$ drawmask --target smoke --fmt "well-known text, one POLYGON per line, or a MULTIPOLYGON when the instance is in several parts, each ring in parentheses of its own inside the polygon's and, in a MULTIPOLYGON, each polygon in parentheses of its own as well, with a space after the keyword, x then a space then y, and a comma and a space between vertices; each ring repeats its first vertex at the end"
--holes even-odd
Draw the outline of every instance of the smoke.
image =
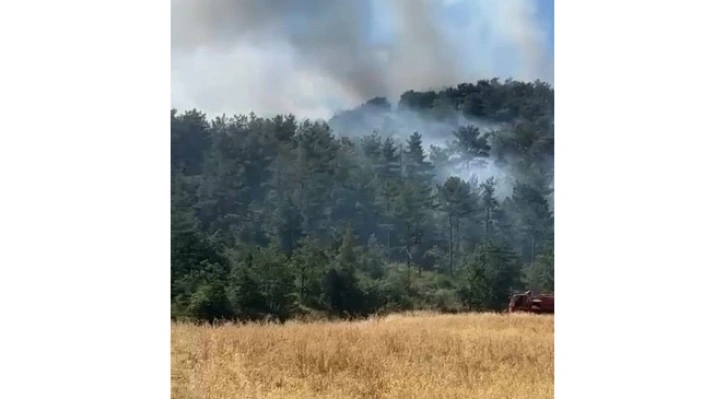
MULTIPOLYGON (((335 116, 328 123, 337 135, 358 139, 375 132, 383 139, 389 137, 404 147, 411 134, 417 131, 421 136, 424 151, 430 156, 432 145, 446 150, 454 147, 452 141, 454 137, 453 132, 460 127, 469 125, 477 127, 482 134, 496 134, 506 124, 468 118, 460 112, 454 112, 442 117, 435 117, 430 114, 404 108, 394 108, 368 103, 335 116)), ((516 178, 511 170, 504 165, 497 163, 493 156, 483 159, 477 159, 466 163, 456 154, 449 154, 448 164, 443 165, 439 164, 436 168, 437 175, 435 180, 439 184, 443 184, 447 177, 454 176, 471 183, 473 188, 477 188, 480 183, 483 183, 492 176, 497 184, 497 196, 502 199, 511 193, 516 178)))
MULTIPOLYGON (((538 0, 305 0, 172 0, 172 106, 183 109, 198 108, 210 115, 255 113, 265 116, 289 112, 301 118, 328 119, 341 109, 350 109, 375 97, 387 97, 393 104, 404 91, 436 89, 490 77, 552 81, 552 56, 547 47, 548 33, 536 16, 538 0)), ((427 152, 431 145, 446 147, 457 127, 469 124, 476 126, 483 132, 496 131, 500 126, 468 119, 459 113, 433 118, 405 109, 365 108, 331 119, 331 126, 337 135, 357 137, 377 131, 383 136, 391 135, 402 143, 415 131, 421 133, 427 152)), ((465 180, 475 177, 481 182, 492 176, 499 182, 499 193, 511 191, 512 170, 490 158, 484 164, 454 164, 442 169, 445 175, 458 176, 465 180)))
POLYGON ((437 88, 497 76, 529 80, 537 78, 552 81, 551 55, 545 50, 547 37, 535 15, 535 0, 486 0, 482 1, 422 0, 389 1, 311 0, 172 0, 172 106, 184 109, 197 107, 211 115, 255 112, 262 115, 293 113, 300 117, 329 118, 335 110, 349 108, 379 95, 395 100, 403 91, 437 88))

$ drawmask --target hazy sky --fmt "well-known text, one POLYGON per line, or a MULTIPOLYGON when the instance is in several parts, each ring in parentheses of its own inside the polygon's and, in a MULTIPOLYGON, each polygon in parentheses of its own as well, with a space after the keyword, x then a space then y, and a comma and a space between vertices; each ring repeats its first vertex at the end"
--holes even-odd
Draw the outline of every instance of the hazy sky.
POLYGON ((553 83, 553 0, 196 0, 172 0, 172 48, 171 95, 172 107, 183 109, 197 108, 211 115, 255 112, 261 115, 288 113, 314 118, 327 118, 336 110, 353 107, 375 96, 387 96, 394 104, 403 90, 434 88, 496 76, 528 80, 541 79, 553 83))

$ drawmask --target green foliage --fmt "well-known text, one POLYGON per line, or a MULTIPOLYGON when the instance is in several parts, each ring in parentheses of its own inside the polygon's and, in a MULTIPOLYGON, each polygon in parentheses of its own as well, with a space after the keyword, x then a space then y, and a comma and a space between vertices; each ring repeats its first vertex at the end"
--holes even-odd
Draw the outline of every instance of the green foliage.
POLYGON ((509 247, 500 246, 488 241, 484 246, 480 248, 468 263, 466 272, 465 285, 462 290, 464 303, 472 309, 482 310, 483 309, 502 310, 506 305, 508 298, 512 291, 520 286, 519 276, 521 269, 514 253, 509 247))
POLYGON ((256 319, 260 319, 266 312, 266 302, 261 290, 262 288, 259 277, 255 271, 255 266, 253 254, 248 251, 245 255, 240 255, 238 260, 232 268, 228 284, 228 294, 231 307, 236 317, 243 320, 256 319))
POLYGON ((534 291, 539 292, 554 292, 554 249, 551 244, 544 252, 536 257, 534 262, 526 269, 526 278, 527 286, 534 291))
POLYGON ((454 151, 458 153, 465 163, 467 170, 472 162, 476 160, 482 160, 489 156, 490 147, 488 143, 488 135, 482 135, 477 127, 470 125, 461 127, 452 133, 455 137, 454 146, 454 151))
POLYGON ((357 108, 337 114, 329 122, 298 120, 292 115, 263 118, 254 114, 217 117, 210 121, 201 111, 171 112, 171 316, 204 320, 225 319, 253 320, 271 316, 283 321, 296 315, 319 313, 342 317, 411 309, 500 309, 511 291, 524 283, 533 290, 553 290, 554 255, 552 248, 554 218, 551 207, 554 145, 553 89, 545 83, 490 79, 435 91, 403 93, 396 109, 383 98, 373 99, 357 108), (506 179, 478 181, 453 174, 455 170, 475 171, 486 165, 506 174, 506 179), (450 139, 446 145, 424 147, 431 128, 450 139), (402 121, 413 118, 423 122, 410 130, 402 121))
POLYGON ((429 306, 433 309, 445 312, 457 312, 463 309, 460 299, 455 289, 442 289, 444 288, 435 290, 431 297, 429 306))
POLYGON ((224 319, 232 316, 230 306, 227 299, 223 283, 219 282, 203 283, 191 296, 189 306, 189 314, 195 318, 212 322, 217 319, 224 319))
POLYGON ((205 260, 200 263, 198 269, 198 273, 191 273, 194 277, 188 280, 189 286, 194 288, 189 298, 187 308, 183 313, 197 319, 211 321, 218 319, 225 319, 232 316, 232 310, 225 291, 225 284, 227 277, 226 270, 220 265, 205 260))
POLYGON ((255 256, 253 256, 252 262, 257 270, 259 289, 264 302, 266 312, 277 317, 281 320, 285 320, 293 315, 295 311, 295 277, 292 270, 289 266, 288 260, 278 247, 271 246, 269 247, 260 249, 255 256))
POLYGON ((387 312, 392 312, 410 310, 415 309, 415 299, 411 287, 408 270, 405 265, 397 264, 389 265, 389 269, 387 274, 381 281, 379 286, 381 301, 383 302, 382 311, 387 312))
POLYGON ((363 256, 363 271, 373 279, 379 279, 385 275, 385 247, 380 243, 374 234, 369 237, 365 253, 363 256))
POLYGON ((535 188, 525 184, 519 183, 514 187, 512 195, 508 200, 509 213, 512 215, 516 231, 514 238, 518 246, 519 252, 525 260, 532 262, 545 243, 552 240, 554 232, 553 216, 548 203, 543 194, 535 188))
POLYGON ((444 212, 447 217, 448 246, 448 254, 449 258, 448 269, 450 274, 453 274, 453 268, 454 258, 458 259, 458 255, 460 248, 460 230, 461 220, 476 211, 476 200, 472 193, 471 186, 458 177, 449 177, 443 185, 438 187, 438 201, 439 209, 444 212))
POLYGON ((323 295, 323 288, 322 283, 324 274, 330 268, 330 261, 325 247, 321 245, 318 241, 311 239, 305 239, 302 243, 300 247, 296 249, 290 263, 292 269, 295 276, 297 303, 302 306, 308 308, 315 308, 319 309, 323 307, 322 299, 323 295))

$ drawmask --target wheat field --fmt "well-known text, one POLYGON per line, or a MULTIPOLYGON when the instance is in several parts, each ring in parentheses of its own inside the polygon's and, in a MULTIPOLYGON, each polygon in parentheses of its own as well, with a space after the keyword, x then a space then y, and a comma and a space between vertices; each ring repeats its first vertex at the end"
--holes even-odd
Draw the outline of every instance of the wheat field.
POLYGON ((395 315, 355 322, 293 322, 282 325, 266 324, 207 326, 173 323, 171 329, 171 398, 438 398, 554 398, 554 320, 552 316, 483 314, 443 315, 428 313, 414 313, 406 315, 395 315))

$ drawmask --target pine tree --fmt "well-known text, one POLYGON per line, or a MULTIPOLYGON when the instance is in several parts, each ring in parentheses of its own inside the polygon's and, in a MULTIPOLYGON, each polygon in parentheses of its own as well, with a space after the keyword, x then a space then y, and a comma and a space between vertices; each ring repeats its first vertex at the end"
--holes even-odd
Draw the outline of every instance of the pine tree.
POLYGON ((462 218, 472 214, 475 210, 476 205, 474 196, 472 194, 470 185, 457 177, 450 177, 446 181, 438 190, 438 208, 447 215, 448 239, 449 265, 449 273, 453 275, 453 268, 455 248, 459 249, 459 242, 458 229, 462 218), (454 233, 457 232, 456 239, 456 246, 454 243, 454 233))
POLYGON ((467 267, 466 282, 463 295, 465 302, 471 309, 480 310, 488 309, 501 310, 506 306, 507 300, 512 291, 522 285, 519 279, 520 267, 513 251, 505 246, 499 246, 490 241, 482 246, 470 261, 467 267))

